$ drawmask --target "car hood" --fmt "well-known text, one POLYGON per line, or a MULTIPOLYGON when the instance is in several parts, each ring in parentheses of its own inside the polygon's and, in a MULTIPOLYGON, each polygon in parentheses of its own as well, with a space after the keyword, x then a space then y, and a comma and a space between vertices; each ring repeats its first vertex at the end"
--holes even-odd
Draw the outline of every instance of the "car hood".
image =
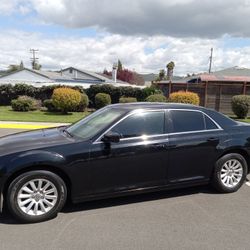
POLYGON ((23 132, 11 135, 3 136, 5 137, 0 138, 0 155, 5 155, 14 153, 28 150, 32 150, 58 145, 70 143, 74 141, 74 139, 68 136, 63 132, 63 128, 54 128, 50 129, 44 129, 26 132, 23 132))

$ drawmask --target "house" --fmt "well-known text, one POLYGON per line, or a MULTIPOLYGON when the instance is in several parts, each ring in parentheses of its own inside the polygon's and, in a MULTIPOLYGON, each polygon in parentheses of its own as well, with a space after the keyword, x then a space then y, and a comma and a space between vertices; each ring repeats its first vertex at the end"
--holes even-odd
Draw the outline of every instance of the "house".
POLYGON ((8 73, 4 75, 0 76, 0 84, 12 84, 23 83, 28 84, 39 87, 45 85, 51 85, 56 84, 74 86, 78 85, 84 88, 88 88, 92 85, 97 84, 111 84, 118 87, 120 86, 124 86, 141 87, 129 84, 129 83, 117 80, 117 81, 96 73, 84 70, 81 70, 73 67, 69 67, 58 71, 33 70, 26 68, 16 71, 8 73))
POLYGON ((217 71, 209 74, 205 73, 199 74, 181 79, 176 81, 167 81, 155 82, 163 91, 167 97, 173 92, 182 90, 186 90, 194 92, 198 94, 200 98, 200 105, 228 114, 232 114, 231 105, 231 100, 234 95, 250 95, 250 69, 246 68, 236 67, 232 67, 217 71))

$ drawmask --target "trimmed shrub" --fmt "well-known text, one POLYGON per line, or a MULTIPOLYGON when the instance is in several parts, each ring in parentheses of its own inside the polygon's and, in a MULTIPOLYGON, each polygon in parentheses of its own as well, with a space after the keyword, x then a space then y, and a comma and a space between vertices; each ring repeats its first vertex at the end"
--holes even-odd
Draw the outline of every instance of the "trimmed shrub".
POLYGON ((146 98, 146 102, 167 102, 167 99, 164 95, 160 94, 155 94, 151 95, 146 98))
POLYGON ((41 102, 40 101, 28 96, 21 96, 11 101, 11 105, 13 110, 16 111, 20 111, 24 112, 27 111, 36 110, 40 108, 41 104, 41 102))
POLYGON ((232 103, 231 101, 232 106, 232 110, 237 117, 238 118, 242 119, 246 118, 249 110, 250 104, 250 96, 246 95, 237 95, 232 97, 232 103))
POLYGON ((119 103, 130 103, 137 102, 137 99, 134 97, 122 97, 119 99, 119 103))
POLYGON ((81 96, 81 100, 80 104, 75 111, 78 112, 84 111, 88 106, 89 104, 89 99, 87 95, 86 94, 82 94, 81 96))
POLYGON ((183 91, 177 91, 179 92, 174 92, 170 94, 169 99, 170 102, 181 103, 191 104, 195 105, 199 105, 200 101, 198 94, 194 93, 195 92, 183 91))
POLYGON ((59 110, 54 106, 53 101, 52 99, 47 99, 43 101, 43 106, 46 107, 48 112, 58 112, 61 110, 59 110))
POLYGON ((97 95, 96 93, 95 100, 95 105, 97 109, 101 108, 110 104, 111 104, 111 98, 109 94, 102 93, 98 93, 97 95))
POLYGON ((69 88, 61 87, 63 88, 58 88, 53 91, 52 100, 53 105, 59 110, 63 113, 74 111, 80 106, 82 99, 82 94, 77 90, 71 89, 73 88, 69 88))

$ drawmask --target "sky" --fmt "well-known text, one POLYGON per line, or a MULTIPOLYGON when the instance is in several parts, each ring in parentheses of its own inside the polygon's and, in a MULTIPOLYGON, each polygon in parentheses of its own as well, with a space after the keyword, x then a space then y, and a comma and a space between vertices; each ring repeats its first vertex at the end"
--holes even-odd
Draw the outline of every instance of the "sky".
POLYGON ((0 0, 0 69, 5 69, 11 64, 19 64, 22 59, 26 68, 30 66, 30 49, 38 49, 39 62, 45 70, 57 70, 71 66, 93 71, 100 72, 105 68, 110 70, 113 63, 120 59, 125 67, 140 73, 157 73, 161 69, 165 68, 167 63, 171 61, 175 62, 175 75, 183 75, 208 71, 210 50, 213 46, 214 51, 213 56, 212 71, 235 66, 250 68, 250 0, 174 0, 168 1, 162 0, 31 0, 0 0))

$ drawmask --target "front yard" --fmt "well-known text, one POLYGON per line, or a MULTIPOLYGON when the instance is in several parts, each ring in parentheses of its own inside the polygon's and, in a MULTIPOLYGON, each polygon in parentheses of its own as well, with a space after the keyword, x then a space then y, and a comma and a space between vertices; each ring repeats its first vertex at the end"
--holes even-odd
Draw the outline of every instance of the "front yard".
POLYGON ((90 113, 88 112, 73 112, 65 115, 57 112, 53 112, 41 111, 37 110, 37 111, 22 112, 12 111, 11 107, 9 106, 0 106, 0 121, 12 121, 33 122, 42 122, 63 123, 72 123, 77 121, 83 118, 87 115, 90 113))

